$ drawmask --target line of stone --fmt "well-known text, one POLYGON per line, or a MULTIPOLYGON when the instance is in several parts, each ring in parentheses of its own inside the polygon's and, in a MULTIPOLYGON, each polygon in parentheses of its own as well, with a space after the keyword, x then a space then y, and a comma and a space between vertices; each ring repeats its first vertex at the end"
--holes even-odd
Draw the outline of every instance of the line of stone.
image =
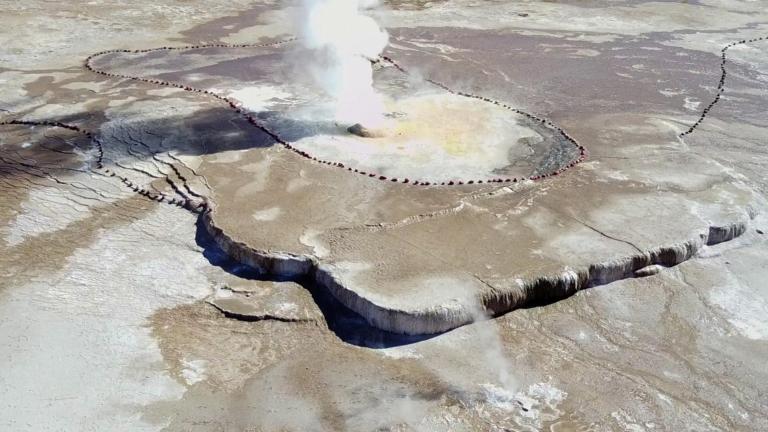
MULTIPOLYGON (((261 123, 252 115, 240 106, 236 100, 208 90, 199 89, 184 84, 167 81, 108 72, 95 68, 91 63, 94 58, 107 54, 120 53, 128 53, 137 54, 160 51, 176 51, 211 48, 251 48, 272 47, 295 41, 297 37, 284 40, 261 44, 207 44, 172 47, 168 46, 153 48, 131 50, 123 49, 106 50, 90 55, 84 62, 85 68, 91 72, 112 78, 126 79, 156 85, 174 87, 185 91, 207 95, 225 103, 236 113, 242 117, 249 123, 269 136, 284 147, 305 158, 321 164, 347 170, 348 172, 357 174, 382 181, 420 186, 456 186, 489 183, 515 183, 519 181, 530 180, 535 181, 558 175, 586 159, 588 155, 586 148, 578 143, 562 129, 550 121, 488 98, 456 91, 446 85, 430 79, 427 81, 453 94, 485 101, 505 108, 539 122, 557 131, 568 141, 578 148, 580 152, 579 157, 553 172, 535 175, 525 178, 499 178, 472 180, 455 180, 439 182, 394 178, 347 166, 343 163, 329 160, 320 159, 292 145, 261 123)), ((407 71, 390 57, 382 56, 381 59, 395 67, 400 71, 407 74, 407 71)))
POLYGON ((170 179, 166 178, 172 189, 184 197, 183 199, 174 198, 165 194, 151 191, 141 187, 128 178, 119 174, 108 168, 104 168, 103 160, 104 156, 103 143, 91 132, 78 126, 55 121, 10 120, 5 121, 0 121, 0 126, 7 125, 37 126, 59 128, 69 130, 80 134, 90 139, 93 144, 96 151, 96 159, 94 164, 97 170, 103 171, 103 174, 116 178, 133 191, 154 201, 163 202, 183 208, 196 214, 202 213, 208 209, 207 201, 203 198, 201 202, 196 202, 186 197, 170 179))
POLYGON ((743 45, 754 42, 768 40, 768 36, 750 39, 745 39, 727 44, 726 46, 721 49, 721 60, 720 64, 721 74, 717 88, 717 93, 713 100, 705 107, 696 122, 685 131, 679 134, 680 139, 681 138, 693 133, 704 120, 710 111, 720 100, 725 90, 724 86, 727 75, 726 67, 727 59, 727 51, 732 47, 739 45, 743 45))

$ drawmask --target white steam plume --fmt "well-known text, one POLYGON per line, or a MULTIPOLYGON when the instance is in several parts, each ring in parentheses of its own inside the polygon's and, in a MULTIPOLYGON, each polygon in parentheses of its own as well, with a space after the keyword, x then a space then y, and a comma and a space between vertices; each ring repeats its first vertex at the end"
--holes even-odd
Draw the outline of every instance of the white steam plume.
POLYGON ((313 51, 315 61, 312 68, 313 77, 334 100, 335 106, 335 121, 344 124, 360 123, 368 127, 379 127, 383 121, 384 108, 382 98, 373 88, 373 70, 369 59, 376 59, 388 43, 388 34, 370 17, 361 12, 377 4, 377 0, 304 0, 301 39, 305 47, 313 51))

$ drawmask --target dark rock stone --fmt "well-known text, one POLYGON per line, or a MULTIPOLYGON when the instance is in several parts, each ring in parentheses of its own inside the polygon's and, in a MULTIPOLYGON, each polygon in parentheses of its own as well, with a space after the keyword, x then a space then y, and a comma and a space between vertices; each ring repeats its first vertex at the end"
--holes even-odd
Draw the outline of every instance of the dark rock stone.
POLYGON ((385 136, 384 132, 382 130, 366 128, 366 127, 359 123, 357 123, 347 128, 347 131, 355 135, 366 138, 377 138, 385 136))

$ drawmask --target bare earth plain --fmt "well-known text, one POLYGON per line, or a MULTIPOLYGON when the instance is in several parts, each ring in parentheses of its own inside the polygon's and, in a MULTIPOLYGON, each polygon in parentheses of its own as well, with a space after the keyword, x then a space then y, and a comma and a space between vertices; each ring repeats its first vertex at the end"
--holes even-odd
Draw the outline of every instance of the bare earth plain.
POLYGON ((760 1, 389 1, 369 13, 390 33, 390 44, 374 70, 375 87, 384 97, 394 125, 386 137, 358 138, 322 116, 324 97, 308 80, 312 64, 294 36, 299 2, 92 1, 87 4, 31 0, 5 5, 0 25, 0 429, 18 431, 74 430, 263 431, 631 431, 688 430, 756 431, 768 429, 768 205, 768 12, 760 1))

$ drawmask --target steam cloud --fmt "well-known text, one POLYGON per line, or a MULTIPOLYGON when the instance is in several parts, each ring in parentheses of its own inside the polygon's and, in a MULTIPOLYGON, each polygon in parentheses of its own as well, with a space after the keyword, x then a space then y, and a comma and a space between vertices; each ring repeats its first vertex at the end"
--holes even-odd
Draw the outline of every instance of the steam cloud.
POLYGON ((382 98, 373 88, 373 70, 369 59, 376 59, 388 44, 388 34, 370 17, 361 12, 376 5, 378 0, 304 0, 301 39, 305 47, 313 51, 314 62, 311 71, 316 82, 335 100, 335 120, 342 124, 351 124, 360 123, 368 127, 378 127, 384 122, 384 106, 382 98))

